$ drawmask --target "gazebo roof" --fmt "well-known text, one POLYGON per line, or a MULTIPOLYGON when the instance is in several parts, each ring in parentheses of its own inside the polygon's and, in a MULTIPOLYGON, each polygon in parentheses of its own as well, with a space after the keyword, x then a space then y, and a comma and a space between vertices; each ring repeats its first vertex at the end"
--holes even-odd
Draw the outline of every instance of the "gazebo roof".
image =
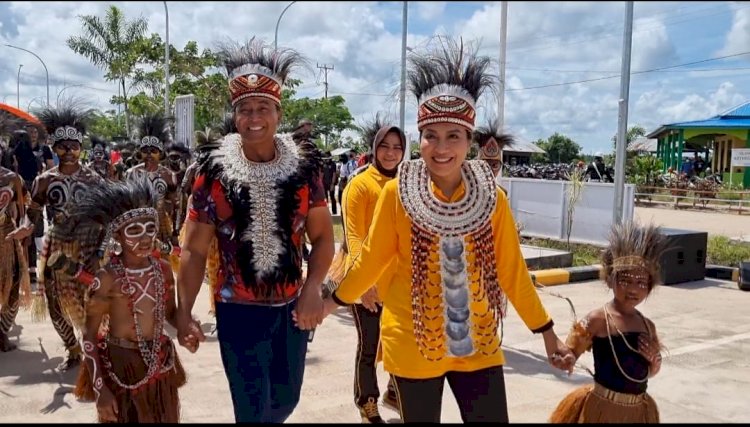
POLYGON ((750 129, 750 100, 721 114, 702 120, 681 122, 663 125, 646 136, 648 138, 656 138, 665 131, 677 129, 695 129, 699 128, 704 129, 750 129))

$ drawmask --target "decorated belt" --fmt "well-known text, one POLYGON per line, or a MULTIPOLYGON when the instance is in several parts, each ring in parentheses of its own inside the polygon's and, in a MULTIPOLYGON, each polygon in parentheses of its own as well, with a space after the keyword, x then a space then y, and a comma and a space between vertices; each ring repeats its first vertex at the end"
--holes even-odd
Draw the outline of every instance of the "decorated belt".
POLYGON ((613 391, 597 383, 595 383, 592 393, 602 398, 616 403, 628 405, 635 405, 643 402, 646 393, 636 394, 630 394, 613 391))
MULTIPOLYGON (((106 340, 108 344, 116 346, 127 349, 133 349, 138 350, 139 346, 137 342, 122 338, 115 337, 111 336, 107 336, 106 340)), ((147 340, 146 343, 150 346, 153 340, 147 340)))

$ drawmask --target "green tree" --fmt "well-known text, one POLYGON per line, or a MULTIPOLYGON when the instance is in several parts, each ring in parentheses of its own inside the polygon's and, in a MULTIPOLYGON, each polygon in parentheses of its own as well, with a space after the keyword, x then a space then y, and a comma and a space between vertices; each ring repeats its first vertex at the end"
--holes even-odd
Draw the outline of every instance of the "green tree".
MULTIPOLYGON (((227 78, 216 70, 219 65, 217 57, 211 50, 207 49, 200 50, 196 41, 188 41, 181 51, 170 45, 170 105, 177 96, 191 94, 195 95, 195 129, 203 129, 218 122, 229 108, 229 95, 227 78)), ((151 66, 151 72, 141 68, 135 72, 134 85, 153 101, 156 105, 163 105, 164 83, 164 69, 159 65, 163 63, 164 43, 158 34, 153 34, 148 38, 137 44, 134 48, 143 63, 151 66)))
POLYGON ((105 111, 94 111, 91 116, 91 121, 88 127, 88 133, 91 135, 96 135, 110 141, 116 136, 120 136, 125 134, 126 130, 124 126, 122 114, 118 116, 115 110, 109 110, 105 111))
POLYGON ((315 135, 326 138, 325 148, 335 148, 343 146, 340 137, 341 133, 348 129, 356 129, 353 118, 342 96, 335 96, 327 98, 319 98, 315 99, 307 97, 301 98, 295 98, 296 88, 300 86, 302 82, 296 79, 291 79, 286 82, 285 87, 282 91, 282 103, 284 111, 281 124, 278 132, 290 132, 296 127, 300 120, 306 118, 313 122, 315 135))
POLYGON ((134 20, 127 20, 121 10, 113 5, 107 11, 103 19, 94 15, 79 15, 84 34, 80 36, 74 36, 67 39, 67 44, 70 49, 88 59, 95 65, 105 70, 105 79, 109 81, 118 81, 121 87, 124 101, 126 124, 126 132, 130 135, 130 124, 127 97, 127 86, 126 81, 131 78, 134 72, 138 59, 133 47, 143 39, 148 26, 147 19, 140 17, 134 20))
POLYGON ((580 157, 581 147, 571 139, 556 132, 546 140, 538 139, 535 144, 546 151, 546 155, 532 155, 532 161, 539 162, 568 163, 580 157))

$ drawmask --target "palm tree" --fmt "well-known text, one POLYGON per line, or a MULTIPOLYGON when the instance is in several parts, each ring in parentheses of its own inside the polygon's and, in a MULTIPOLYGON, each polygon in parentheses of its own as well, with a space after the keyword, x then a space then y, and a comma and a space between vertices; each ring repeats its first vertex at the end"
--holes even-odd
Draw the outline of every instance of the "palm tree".
POLYGON ((133 49, 137 42, 143 39, 148 27, 148 22, 143 16, 128 22, 120 9, 115 6, 110 6, 103 21, 99 16, 89 15, 79 16, 84 30, 84 35, 71 37, 67 41, 67 45, 75 52, 87 58, 95 65, 106 70, 105 77, 108 81, 118 80, 121 86, 124 100, 126 123, 126 132, 130 135, 128 104, 126 85, 126 79, 131 76, 138 61, 138 58, 133 49))

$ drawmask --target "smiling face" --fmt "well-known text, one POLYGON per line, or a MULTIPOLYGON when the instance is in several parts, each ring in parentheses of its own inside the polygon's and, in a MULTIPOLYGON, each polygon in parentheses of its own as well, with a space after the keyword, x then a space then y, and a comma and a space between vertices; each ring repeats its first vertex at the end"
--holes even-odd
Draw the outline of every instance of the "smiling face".
POLYGON ((131 219, 122 225, 115 234, 115 239, 120 242, 123 249, 123 254, 126 253, 141 258, 149 256, 152 253, 158 229, 155 217, 148 216, 144 216, 131 219))
POLYGON ((456 124, 446 123, 429 124, 421 131, 420 142, 421 157, 424 161, 431 175, 443 178, 454 177, 461 174, 461 167, 468 153, 470 145, 470 136, 465 127, 456 124))
POLYGON ((78 162, 80 157, 81 145, 78 141, 72 140, 67 140, 63 141, 60 141, 55 144, 53 148, 59 159, 62 165, 74 165, 78 162))
POLYGON ((400 136, 395 132, 389 132, 380 144, 378 144, 376 152, 376 159, 379 165, 386 170, 390 171, 396 168, 403 158, 404 153, 400 136))
POLYGON ((238 132, 241 136, 243 141, 250 144, 268 142, 273 140, 282 117, 281 111, 276 103, 269 99, 261 97, 250 97, 240 101, 235 107, 235 122, 238 132))

